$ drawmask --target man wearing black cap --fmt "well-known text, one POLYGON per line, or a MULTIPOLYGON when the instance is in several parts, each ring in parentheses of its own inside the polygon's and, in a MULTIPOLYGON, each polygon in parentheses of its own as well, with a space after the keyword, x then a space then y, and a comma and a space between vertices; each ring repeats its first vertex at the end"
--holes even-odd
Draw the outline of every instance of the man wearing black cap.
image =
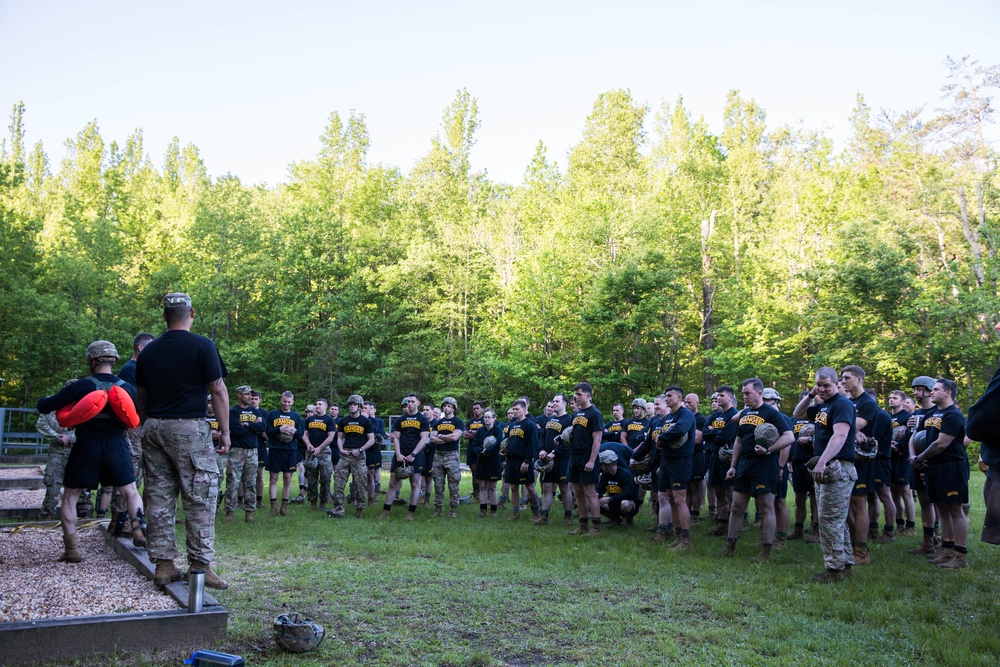
MULTIPOLYGON (((191 569, 205 570, 205 586, 223 590, 229 586, 209 566, 214 559, 215 518, 220 474, 207 417, 205 395, 211 393, 215 415, 229 414, 229 399, 224 380, 227 370, 213 341, 190 332, 195 315, 191 299, 186 293, 170 293, 164 299, 163 317, 168 330, 147 345, 137 360, 136 375, 140 397, 139 404, 145 406, 146 423, 143 428, 143 452, 149 529, 147 551, 156 564, 155 584, 163 586, 182 577, 174 562, 178 554, 174 540, 177 496, 181 495, 186 521, 187 551, 191 569)), ((228 454, 230 447, 229 420, 222 419, 217 453, 228 454)))

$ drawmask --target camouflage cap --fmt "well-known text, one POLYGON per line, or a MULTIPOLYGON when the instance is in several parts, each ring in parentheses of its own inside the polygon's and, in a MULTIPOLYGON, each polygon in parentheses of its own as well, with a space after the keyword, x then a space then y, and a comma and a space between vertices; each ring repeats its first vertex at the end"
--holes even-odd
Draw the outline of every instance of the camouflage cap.
POLYGON ((163 305, 164 309, 179 307, 192 307, 192 301, 190 296, 185 293, 168 293, 163 300, 163 305))
POLYGON ((762 398, 768 400, 782 400, 780 394, 773 388, 767 387, 769 388, 764 388, 762 398))
POLYGON ((615 464, 619 461, 616 453, 610 450, 606 450, 599 453, 599 458, 600 464, 604 465, 608 465, 615 464))
POLYGON ((235 389, 236 393, 239 394, 248 395, 252 392, 252 388, 248 385, 241 385, 235 389))
POLYGON ((445 405, 450 405, 457 410, 458 406, 457 402, 455 398, 449 396, 444 398, 441 403, 442 408, 445 405))
POLYGON ((315 404, 309 404, 305 407, 306 412, 315 412, 316 408, 315 404))
POLYGON ((98 340, 93 342, 87 347, 86 354, 87 361, 103 358, 112 358, 118 360, 119 356, 113 343, 105 340, 98 340))
POLYGON ((347 401, 348 405, 353 404, 360 406, 364 404, 364 400, 362 396, 358 394, 353 394, 349 396, 347 401))

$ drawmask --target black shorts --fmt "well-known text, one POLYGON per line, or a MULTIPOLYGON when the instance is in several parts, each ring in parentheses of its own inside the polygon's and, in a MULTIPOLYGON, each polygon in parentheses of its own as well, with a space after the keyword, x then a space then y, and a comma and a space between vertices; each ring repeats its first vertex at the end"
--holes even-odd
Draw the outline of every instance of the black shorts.
POLYGON ((503 467, 499 453, 488 456, 477 455, 478 462, 476 467, 474 479, 482 481, 491 481, 493 482, 501 480, 503 475, 503 467))
POLYGON ((366 459, 366 466, 371 469, 377 468, 381 468, 382 464, 382 452, 377 442, 370 447, 365 451, 366 459))
POLYGON ((662 457, 660 463, 657 476, 657 492, 686 490, 691 481, 692 465, 691 457, 684 457, 674 458, 662 457))
POLYGON ((730 463, 721 461, 716 453, 708 462, 710 483, 714 486, 720 487, 725 486, 733 486, 735 480, 727 480, 726 475, 731 465, 730 463))
POLYGON ((779 478, 776 493, 776 499, 783 500, 787 498, 789 475, 787 466, 779 466, 779 478))
POLYGON ((390 473, 394 472, 397 469, 406 465, 412 466, 414 475, 424 475, 427 470, 427 466, 425 464, 424 454, 423 450, 416 454, 412 463, 403 463, 399 462, 394 453, 390 469, 390 473))
POLYGON ((799 463, 793 463, 792 480, 792 485, 794 493, 799 494, 814 492, 815 486, 814 480, 811 473, 804 462, 799 463))
POLYGON ((570 457, 565 455, 557 454, 553 462, 553 468, 551 472, 545 474, 540 481, 544 483, 564 484, 567 483, 569 473, 570 457))
POLYGON ((264 442, 259 442, 257 446, 258 460, 258 467, 264 467, 267 461, 268 445, 264 442))
POLYGON ((874 459, 858 456, 855 461, 855 466, 857 471, 858 479, 855 484, 851 495, 855 497, 860 496, 874 495, 876 493, 874 483, 874 459))
POLYGON ((706 456, 704 450, 700 451, 695 451, 692 457, 692 463, 691 482, 700 481, 704 479, 706 475, 706 456))
POLYGON ((466 449, 466 464, 471 468, 477 465, 482 450, 480 446, 469 444, 466 449))
POLYGON ((535 472, 531 462, 527 462, 523 459, 508 457, 506 466, 503 475, 503 482, 515 485, 525 484, 534 485, 535 472), (527 463, 527 470, 522 473, 522 465, 527 463))
POLYGON ((893 456, 891 460, 891 484, 901 486, 905 486, 910 485, 912 476, 912 468, 908 458, 904 456, 893 456))
POLYGON ((626 512, 621 509, 621 504, 627 499, 620 495, 610 498, 608 505, 608 515, 624 518, 636 517, 642 504, 637 500, 629 499, 633 504, 631 511, 626 512))
POLYGON ((970 471, 967 461, 947 461, 934 464, 927 470, 926 479, 928 498, 932 503, 947 504, 964 504, 969 502, 969 494, 968 490, 970 471))
POLYGON ((578 484, 586 486, 592 485, 596 485, 600 477, 600 467, 596 460, 592 471, 588 472, 584 469, 590 458, 590 450, 586 451, 572 452, 570 456, 569 465, 568 482, 572 484, 578 484))
POLYGON ((277 449, 272 447, 268 449, 266 466, 266 470, 271 473, 291 473, 295 471, 298 460, 298 454, 297 450, 283 449, 277 449))
POLYGON ((874 489, 877 489, 890 486, 892 482, 892 465, 889 457, 878 456, 874 459, 873 472, 873 479, 874 489))
POLYGON ((135 481, 128 439, 123 435, 96 439, 82 438, 72 447, 66 464, 63 484, 65 488, 97 489, 99 484, 106 487, 123 487, 135 481))
POLYGON ((768 494, 776 494, 778 490, 780 468, 777 455, 749 458, 740 458, 733 488, 735 492, 749 495, 753 497, 768 494))

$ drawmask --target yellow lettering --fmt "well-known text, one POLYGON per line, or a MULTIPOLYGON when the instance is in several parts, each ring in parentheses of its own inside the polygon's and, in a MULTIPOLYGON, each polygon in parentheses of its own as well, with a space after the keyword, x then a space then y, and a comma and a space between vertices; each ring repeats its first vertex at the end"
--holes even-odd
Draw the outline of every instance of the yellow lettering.
POLYGON ((758 426, 766 422, 761 416, 757 415, 748 414, 741 418, 740 425, 749 425, 758 426))
POLYGON ((589 425, 589 420, 585 416, 581 415, 575 417, 572 422, 573 426, 580 425, 585 427, 589 425))
POLYGON ((400 422, 400 428, 415 428, 420 429, 420 424, 419 420, 413 419, 408 419, 400 422))
POLYGON ((308 423, 307 428, 313 430, 311 429, 326 431, 327 427, 326 423, 322 421, 314 421, 308 423))
POLYGON ((343 429, 345 433, 353 433, 364 434, 364 430, 363 426, 358 425, 354 424, 349 424, 351 425, 346 425, 343 429))
POLYGON ((828 422, 828 416, 826 412, 822 411, 817 413, 815 419, 815 423, 821 424, 826 426, 828 422))

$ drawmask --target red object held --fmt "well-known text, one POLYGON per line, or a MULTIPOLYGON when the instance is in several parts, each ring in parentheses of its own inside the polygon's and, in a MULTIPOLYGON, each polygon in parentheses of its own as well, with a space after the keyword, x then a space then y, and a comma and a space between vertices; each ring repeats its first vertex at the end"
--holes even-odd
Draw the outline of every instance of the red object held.
POLYGON ((114 384, 107 392, 112 410, 121 422, 128 428, 136 428, 141 423, 131 396, 125 389, 114 384))
POLYGON ((58 423, 65 428, 73 428, 91 419, 101 412, 107 403, 109 398, 108 391, 93 391, 82 398, 77 402, 59 409, 56 414, 58 423))

